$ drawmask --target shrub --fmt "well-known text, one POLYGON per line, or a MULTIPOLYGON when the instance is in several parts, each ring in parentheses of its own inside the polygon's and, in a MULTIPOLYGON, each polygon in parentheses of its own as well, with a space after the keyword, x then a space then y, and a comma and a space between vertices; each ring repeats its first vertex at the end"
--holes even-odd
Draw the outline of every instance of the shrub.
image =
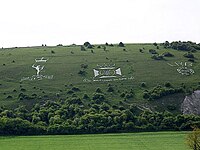
POLYGON ((142 82, 141 85, 141 87, 146 87, 146 83, 144 82, 142 82))
POLYGON ((113 92, 114 90, 114 88, 112 87, 108 87, 107 93, 108 92, 113 92))
POLYGON ((154 55, 150 58, 157 60, 164 60, 164 57, 161 55, 154 55))
POLYGON ((58 44, 57 46, 64 46, 62 44, 58 44))
POLYGON ((89 97, 86 93, 83 95, 83 99, 88 99, 89 97))
POLYGON ((81 90, 77 87, 72 87, 72 90, 78 92, 76 91, 80 91, 81 90))
POLYGON ((148 99, 150 96, 148 92, 144 92, 143 94, 143 98, 146 99, 148 99))
POLYGON ((32 94, 33 97, 37 97, 37 94, 33 93, 35 94, 32 94))
POLYGON ((125 95, 125 99, 128 99, 133 98, 133 94, 132 93, 128 93, 125 95))
POLYGON ((143 48, 142 50, 140 47, 139 52, 144 53, 143 48))
POLYGON ((22 88, 21 90, 22 92, 26 92, 26 89, 22 88))
POLYGON ((104 94, 100 93, 94 93, 93 96, 93 100, 96 100, 97 103, 99 103, 105 100, 105 98, 104 94))
POLYGON ((154 54, 158 54, 156 50, 152 49, 151 50, 150 48, 149 53, 154 54))
POLYGON ((124 47, 125 45, 121 42, 117 45, 120 47, 124 47))
POLYGON ((85 69, 89 67, 88 66, 87 64, 81 64, 81 68, 85 69))
POLYGON ((102 90, 99 88, 97 88, 96 91, 96 93, 102 93, 102 90))
POLYGON ((85 76, 86 75, 86 71, 84 70, 79 70, 78 74, 82 76, 85 76))
POLYGON ((71 90, 70 90, 66 93, 69 94, 73 94, 75 92, 71 90))
POLYGON ((51 53, 54 54, 55 54, 55 51, 51 50, 51 53))
POLYGON ((85 42, 84 45, 86 47, 88 47, 88 45, 92 45, 88 42, 85 42))
POLYGON ((193 62, 195 62, 195 59, 193 58, 189 58, 188 61, 193 62))
POLYGON ((85 47, 89 48, 93 48, 93 47, 89 42, 85 42, 84 45, 85 47))
POLYGON ((194 58, 194 55, 190 52, 186 53, 183 55, 183 56, 187 58, 194 58))
POLYGON ((171 87, 171 83, 170 82, 166 82, 165 85, 165 87, 171 87))
POLYGON ((154 46, 158 46, 157 45, 156 41, 155 43, 153 43, 154 46))
POLYGON ((7 99, 12 99, 13 98, 10 94, 9 96, 8 94, 7 99))
POLYGON ((174 55, 169 52, 164 52, 162 55, 165 57, 173 57, 174 55))
POLYGON ((119 96, 124 98, 125 97, 125 93, 124 92, 120 94, 121 95, 119 96))

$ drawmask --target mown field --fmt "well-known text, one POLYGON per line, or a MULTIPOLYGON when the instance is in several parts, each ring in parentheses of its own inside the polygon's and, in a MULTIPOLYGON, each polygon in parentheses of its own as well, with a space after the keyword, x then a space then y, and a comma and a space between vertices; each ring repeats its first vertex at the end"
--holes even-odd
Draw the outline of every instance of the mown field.
MULTIPOLYGON (((36 103, 44 101, 48 99, 54 100, 59 99, 65 99, 72 96, 68 93, 73 87, 80 88, 75 94, 81 98, 86 93, 90 98, 99 86, 109 103, 113 105, 118 105, 120 101, 124 99, 119 96, 124 92, 134 91, 134 97, 128 98, 126 101, 127 104, 144 104, 149 102, 143 99, 143 92, 152 88, 159 84, 163 86, 165 82, 170 82, 174 87, 178 87, 183 83, 189 86, 196 86, 199 81, 200 65, 198 58, 200 57, 200 52, 198 51, 194 53, 196 61, 191 68, 196 72, 190 76, 183 76, 176 71, 177 67, 171 67, 168 63, 173 64, 176 62, 188 62, 188 58, 182 57, 186 52, 170 49, 166 49, 160 45, 158 50, 153 44, 126 44, 125 47, 118 47, 117 45, 111 46, 106 46, 106 50, 104 50, 102 44, 100 49, 97 45, 92 49, 86 49, 86 51, 81 51, 80 46, 73 45, 69 46, 59 46, 47 47, 49 46, 18 48, 5 48, 0 50, 0 106, 16 107, 23 104, 31 107, 36 103), (98 68, 97 64, 102 65, 115 65, 116 68, 121 68, 122 76, 119 78, 126 78, 126 80, 93 82, 94 73, 93 70, 98 68), (33 64, 37 65, 39 64, 46 67, 41 72, 42 75, 53 76, 52 80, 48 79, 36 80, 31 81, 22 79, 36 75, 36 70, 32 68, 33 64), (165 60, 155 60, 151 58, 152 54, 149 53, 149 49, 155 49, 160 54, 167 52, 173 53, 174 57, 166 57, 165 60), (34 59, 43 57, 49 60, 45 63, 36 63, 34 59), (20 93, 32 97, 32 99, 26 100, 20 100, 20 93), (111 92, 106 92, 110 85, 115 90, 111 92), (146 88, 140 86, 142 82, 146 83, 146 88), (85 71, 84 75, 79 74, 80 71, 85 71), (86 69, 81 65, 87 65, 86 69), (138 50, 143 49, 142 53, 138 50)), ((185 96, 181 96, 180 100, 176 101, 179 105, 185 96)))
POLYGON ((147 133, 143 133, 134 133, 112 134, 107 134, 85 135, 72 135, 50 136, 27 136, 5 137, 0 137, 0 149, 3 150, 65 150, 121 150, 190 150, 185 143, 185 139, 188 132, 163 132, 147 133))

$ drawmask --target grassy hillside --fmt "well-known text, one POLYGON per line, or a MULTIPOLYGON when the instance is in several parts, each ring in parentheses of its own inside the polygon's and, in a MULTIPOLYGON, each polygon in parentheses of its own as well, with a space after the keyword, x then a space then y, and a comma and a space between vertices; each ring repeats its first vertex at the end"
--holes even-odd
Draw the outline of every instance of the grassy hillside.
POLYGON ((163 97, 162 100, 157 100, 152 102, 143 98, 143 92, 146 90, 150 90, 159 84, 163 86, 166 82, 170 82, 173 87, 179 87, 183 83, 188 87, 193 87, 198 86, 200 70, 200 64, 198 59, 200 55, 200 51, 194 52, 195 62, 191 68, 196 72, 189 76, 179 74, 176 69, 179 68, 176 66, 172 67, 167 63, 174 64, 177 62, 188 62, 188 58, 182 56, 187 52, 165 48, 159 45, 159 49, 152 44, 126 44, 125 47, 120 47, 116 45, 112 46, 106 46, 106 49, 101 45, 100 49, 97 44, 93 49, 86 49, 86 51, 81 51, 80 46, 73 45, 69 46, 41 47, 14 48, 4 49, 0 49, 0 106, 16 107, 22 104, 32 107, 32 104, 39 102, 41 103, 49 99, 53 100, 62 99, 73 96, 79 96, 81 99, 86 93, 89 97, 89 99, 83 101, 90 104, 90 100, 98 87, 99 87, 109 103, 113 105, 118 105, 122 100, 125 106, 127 104, 135 104, 144 107, 166 108, 165 103, 171 102, 179 108, 185 94, 178 94, 163 97), (93 81, 94 74, 93 69, 98 69, 99 65, 104 66, 115 65, 116 69, 120 67, 122 75, 117 78, 117 80, 111 79, 113 81, 93 81), (36 70, 31 66, 34 64, 44 66, 44 68, 40 74, 47 77, 53 75, 52 79, 43 78, 42 80, 29 80, 36 74, 36 70), (150 49, 155 49, 160 54, 167 52, 173 53, 174 57, 164 57, 164 60, 156 60, 152 59, 152 54, 148 52, 150 49), (128 93, 131 91, 134 95, 129 97, 124 101, 124 97, 119 96, 123 93, 128 93), (34 59, 42 57, 48 61, 37 63, 34 59), (20 96, 20 93, 27 96, 23 100, 20 96), (141 83, 145 82, 146 87, 141 87, 141 83), (107 88, 112 87, 110 92, 107 88))
POLYGON ((185 150, 189 149, 185 143, 186 133, 182 132, 158 132, 154 133, 139 133, 119 134, 93 135, 59 136, 29 136, 23 137, 25 136, 17 137, 0 137, 0 144, 2 149, 7 150, 34 150, 38 149, 43 150, 55 150, 53 149, 60 150, 66 149, 75 150, 80 150, 78 149, 85 150, 91 149, 100 150, 128 150, 132 149, 143 150, 185 150))

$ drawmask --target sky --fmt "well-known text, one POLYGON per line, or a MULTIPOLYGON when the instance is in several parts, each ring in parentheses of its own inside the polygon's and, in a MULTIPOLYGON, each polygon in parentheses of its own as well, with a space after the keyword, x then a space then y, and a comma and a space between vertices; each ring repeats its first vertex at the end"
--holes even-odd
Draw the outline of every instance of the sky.
POLYGON ((142 43, 172 41, 192 41, 200 43, 200 0, 0 0, 0 47, 14 47, 37 46, 44 44, 51 45, 64 44, 62 45, 77 44, 82 44, 88 40, 91 44, 118 43, 120 42, 129 43, 142 43))

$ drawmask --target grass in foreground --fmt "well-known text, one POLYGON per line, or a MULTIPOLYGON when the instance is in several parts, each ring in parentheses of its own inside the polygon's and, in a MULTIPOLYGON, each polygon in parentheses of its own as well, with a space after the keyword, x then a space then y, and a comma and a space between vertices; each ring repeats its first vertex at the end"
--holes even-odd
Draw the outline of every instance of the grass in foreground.
POLYGON ((74 135, 42 136, 30 136, 8 137, 0 137, 0 149, 3 150, 189 150, 185 143, 186 132, 153 132, 149 133, 137 133, 115 134, 108 134, 86 135, 74 135))

